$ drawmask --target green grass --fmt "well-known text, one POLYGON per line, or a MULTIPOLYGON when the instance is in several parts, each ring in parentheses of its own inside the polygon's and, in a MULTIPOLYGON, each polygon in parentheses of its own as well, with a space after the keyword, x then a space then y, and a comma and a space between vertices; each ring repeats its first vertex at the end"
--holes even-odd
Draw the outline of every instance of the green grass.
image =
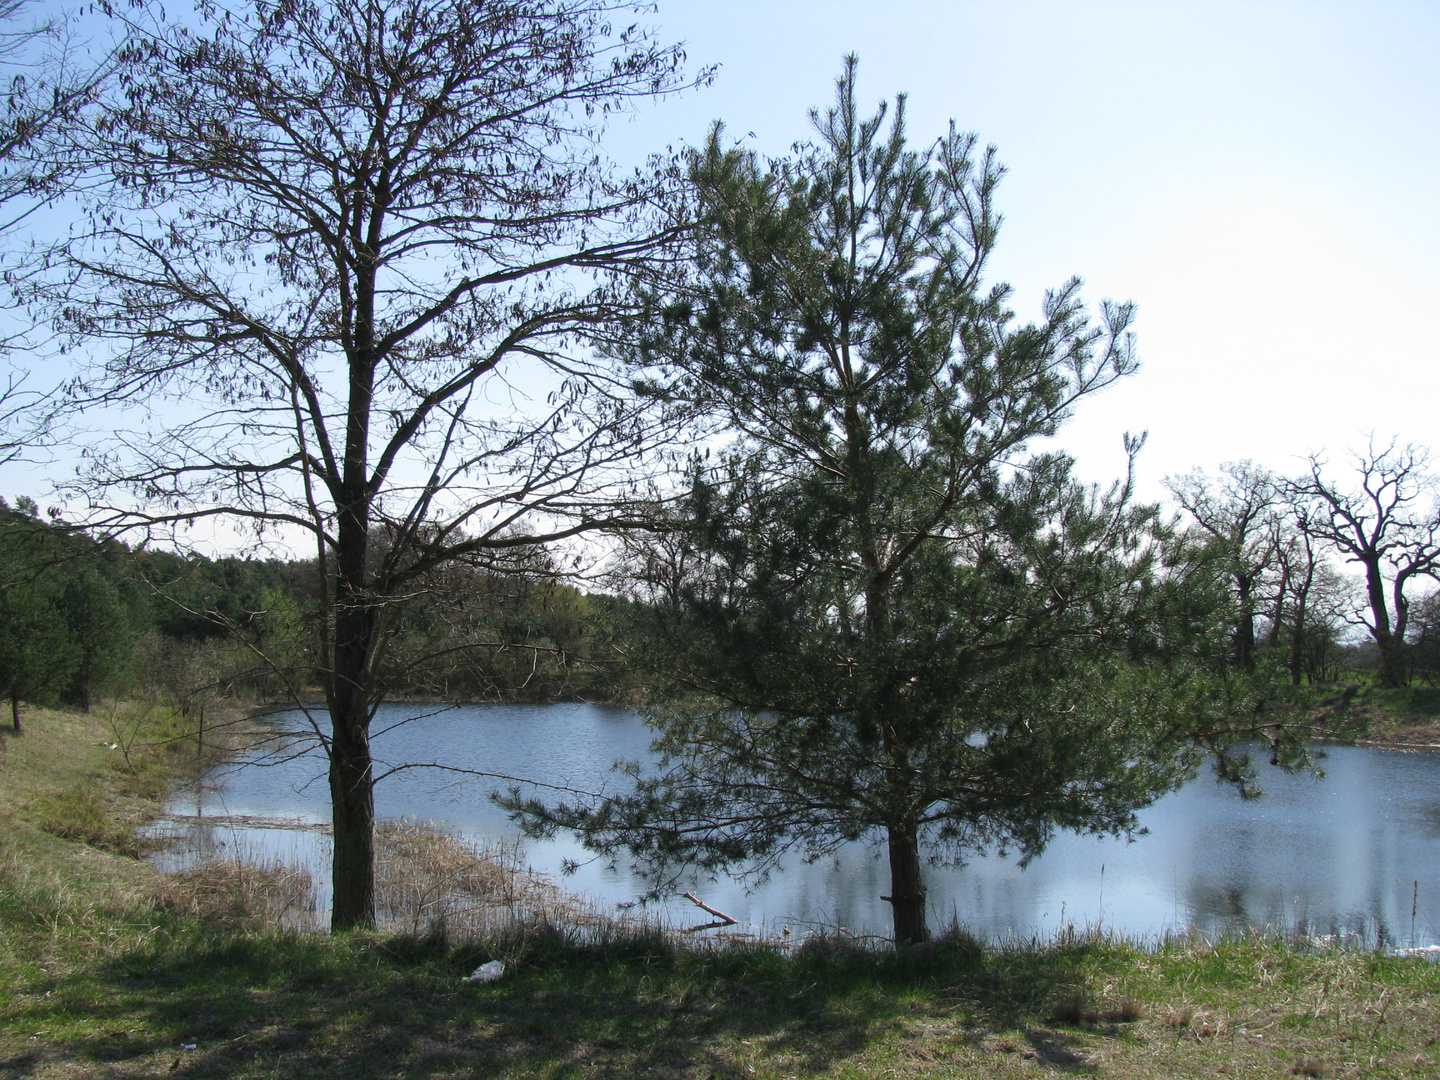
POLYGON ((738 1077, 1023 1076, 1041 1070, 1121 1077, 1278 1076, 1309 1067, 1326 1076, 1431 1077, 1435 1072, 1440 973, 1429 963, 1352 953, 1303 954, 1266 939, 1145 951, 1102 938, 989 951, 954 944, 897 953, 836 945, 787 954, 754 945, 685 947, 657 934, 620 934, 594 941, 546 926, 483 945, 441 945, 411 938, 242 933, 149 914, 85 911, 75 920, 6 903, 3 917, 13 944, 4 961, 0 1076, 152 1076, 163 1072, 192 1077, 738 1077), (460 977, 485 958, 508 955, 508 974, 495 984, 465 985, 460 977))
POLYGON ((1149 950, 1097 935, 1078 934, 1049 945, 982 948, 957 931, 926 947, 896 951, 832 937, 789 950, 750 942, 699 943, 635 925, 530 922, 467 939, 358 933, 336 937, 275 931, 256 895, 281 886, 264 874, 161 879, 111 841, 119 823, 143 817, 134 764, 117 751, 98 752, 97 719, 36 713, 31 734, 6 743, 0 763, 0 855, 0 1078, 19 1077, 393 1077, 598 1078, 1011 1077, 1074 1075, 1126 1078, 1326 1076, 1433 1077, 1440 1068, 1440 968, 1423 961, 1341 951, 1307 953, 1266 937, 1222 942, 1177 941, 1149 950), (44 825, 57 806, 81 805, 103 826, 64 838, 44 825), (505 960, 508 972, 495 984, 464 984, 461 977, 490 958, 505 960), (203 886, 206 903, 182 902, 203 886))
POLYGON ((1440 687, 1416 685, 1407 687, 1388 688, 1350 683, 1285 687, 1282 700, 1307 714, 1334 737, 1344 741, 1356 739, 1403 744, 1440 745, 1440 687))

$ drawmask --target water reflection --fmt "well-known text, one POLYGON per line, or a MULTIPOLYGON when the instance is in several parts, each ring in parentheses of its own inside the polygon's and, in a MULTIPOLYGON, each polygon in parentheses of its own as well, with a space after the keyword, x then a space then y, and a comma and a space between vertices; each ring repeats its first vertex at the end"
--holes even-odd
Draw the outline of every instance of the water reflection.
MULTIPOLYGON (((1140 815, 1148 833, 1133 841, 1063 835, 1025 870, 999 856, 976 859, 964 868, 931 867, 929 881, 932 926, 956 920, 989 939, 1049 937, 1065 925, 1102 926, 1147 939, 1192 928, 1214 933, 1253 928, 1364 935, 1404 945, 1440 942, 1440 755, 1334 747, 1324 762, 1324 779, 1264 767, 1265 798, 1247 802, 1205 776, 1140 815)), ((413 707, 389 706, 376 718, 376 771, 423 761, 487 775, 417 769, 396 772, 377 788, 378 815, 433 820, 468 837, 513 841, 519 834, 487 798, 506 775, 595 791, 621 782, 608 771, 612 761, 645 756, 650 734, 627 710, 590 705, 492 706, 432 710, 415 720, 413 707)), ((187 843, 195 852, 277 858, 313 866, 318 882, 327 878, 328 839, 320 829, 328 817, 322 759, 298 744, 275 748, 261 764, 215 771, 171 804, 187 843), (274 828, 275 818, 290 819, 293 828, 274 828)), ((752 891, 736 880, 688 882, 709 903, 758 928, 837 926, 883 935, 889 927, 887 868, 878 845, 853 844, 811 865, 794 858, 752 891)), ((557 875, 567 859, 582 864, 564 885, 610 904, 632 901, 645 887, 622 867, 610 869, 567 838, 549 842, 522 841, 523 857, 536 871, 557 875)), ((682 901, 661 906, 679 923, 694 922, 695 909, 682 901)))

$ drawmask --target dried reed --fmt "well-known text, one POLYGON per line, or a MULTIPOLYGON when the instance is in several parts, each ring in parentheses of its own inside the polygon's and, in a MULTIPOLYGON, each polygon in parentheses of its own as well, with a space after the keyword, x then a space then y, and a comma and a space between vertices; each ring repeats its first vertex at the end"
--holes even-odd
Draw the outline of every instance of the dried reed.
POLYGON ((312 930, 318 928, 314 881, 308 871, 273 860, 256 862, 238 857, 206 860, 180 872, 164 876, 158 888, 157 903, 164 908, 186 914, 213 925, 243 929, 273 929, 312 930))
POLYGON ((450 835, 431 823, 404 821, 382 823, 376 830, 377 916, 383 926, 396 932, 435 938, 483 938, 527 924, 542 923, 580 928, 608 919, 585 901, 564 891, 548 878, 520 867, 517 848, 501 844, 475 845, 450 835))

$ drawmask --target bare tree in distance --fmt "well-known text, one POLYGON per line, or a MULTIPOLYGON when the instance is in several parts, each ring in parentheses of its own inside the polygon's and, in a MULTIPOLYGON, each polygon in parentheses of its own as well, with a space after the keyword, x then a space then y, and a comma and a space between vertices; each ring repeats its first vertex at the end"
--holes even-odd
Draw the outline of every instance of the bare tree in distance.
POLYGON ((1372 439, 1365 452, 1352 454, 1352 484, 1332 479, 1323 456, 1311 455, 1308 475, 1292 481, 1289 486, 1302 531, 1327 545, 1347 561, 1358 564, 1363 573, 1365 602, 1359 618, 1377 645, 1381 663, 1379 679, 1382 686, 1401 686, 1407 681, 1405 645, 1411 603, 1407 591, 1418 579, 1440 580, 1440 508, 1435 477, 1426 448, 1393 440, 1379 450, 1372 439))
POLYGON ((194 25, 126 13, 118 77, 74 154, 92 173, 87 219, 52 255, 53 275, 36 294, 96 359, 75 382, 75 405, 131 405, 140 422, 92 450, 84 485, 98 519, 117 527, 162 528, 211 519, 300 532, 315 546, 322 615, 316 655, 329 718, 316 729, 328 755, 334 830, 334 929, 374 922, 372 716, 386 689, 379 674, 405 597, 439 567, 459 559, 504 570, 513 554, 625 524, 637 457, 659 435, 653 413, 591 359, 582 341, 604 333, 628 301, 628 282, 663 256, 676 231, 655 215, 656 199, 677 177, 664 163, 624 175, 608 165, 597 147, 608 117, 687 86, 679 47, 657 45, 629 5, 601 0, 356 0, 261 0, 253 5, 204 9, 194 25), (527 402, 521 383, 542 376, 539 397, 527 402))
POLYGON ((1412 625, 1410 656, 1411 669, 1430 685, 1435 685, 1440 675, 1440 591, 1433 591, 1412 603, 1411 621, 1412 625))
POLYGON ((1272 648, 1284 647, 1288 654, 1286 661, 1292 685, 1332 681, 1337 676, 1338 644, 1345 627, 1353 623, 1353 580, 1345 577, 1325 558, 1318 540, 1303 528, 1304 517, 1284 519, 1277 549, 1278 580, 1271 626, 1272 648))
POLYGON ((1279 589, 1272 589, 1280 543, 1281 491, 1275 475, 1247 460, 1222 464, 1219 477, 1214 480, 1199 468, 1181 477, 1166 477, 1165 485, 1215 547, 1234 586, 1236 611, 1233 637, 1235 664, 1244 671, 1254 670, 1256 649, 1256 620, 1263 603, 1273 600, 1279 589))

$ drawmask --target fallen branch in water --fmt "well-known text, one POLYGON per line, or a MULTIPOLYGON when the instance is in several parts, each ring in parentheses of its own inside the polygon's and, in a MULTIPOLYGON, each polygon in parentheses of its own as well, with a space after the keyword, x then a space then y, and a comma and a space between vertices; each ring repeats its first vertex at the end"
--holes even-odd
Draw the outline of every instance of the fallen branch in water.
POLYGON ((714 929, 738 924, 737 920, 725 913, 706 904, 692 893, 686 892, 681 895, 704 911, 716 917, 717 922, 703 924, 688 928, 685 933, 693 933, 710 929, 714 929))

